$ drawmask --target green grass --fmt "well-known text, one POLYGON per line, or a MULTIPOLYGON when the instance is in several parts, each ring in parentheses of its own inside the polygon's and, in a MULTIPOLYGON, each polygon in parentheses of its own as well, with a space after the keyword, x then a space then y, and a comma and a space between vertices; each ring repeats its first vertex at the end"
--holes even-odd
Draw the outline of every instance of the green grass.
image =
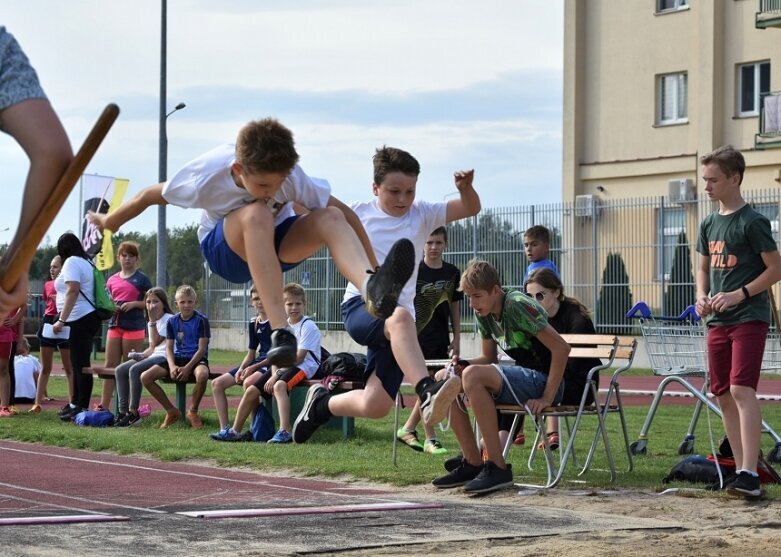
MULTIPOLYGON (((235 367, 240 364, 247 352, 240 352, 214 349, 209 351, 208 357, 210 364, 214 365, 235 367)), ((105 360, 105 356, 104 352, 97 352, 96 357, 91 360, 93 364, 101 365, 105 360)), ((61 364, 60 354, 57 350, 54 354, 54 362, 57 367, 61 364)), ((40 359, 40 353, 33 354, 40 359)))
MULTIPOLYGON (((248 468, 263 471, 291 471, 302 476, 349 477, 398 485, 424 484, 443 473, 442 463, 447 457, 417 453, 402 445, 398 446, 398 467, 391 464, 392 414, 381 420, 357 419, 354 435, 344 442, 339 431, 321 428, 309 442, 303 445, 268 445, 264 443, 219 443, 208 439, 208 432, 218 430, 215 411, 203 410, 205 429, 197 432, 182 422, 165 431, 157 429, 164 414, 156 407, 154 414, 138 427, 123 429, 78 427, 59 421, 53 410, 31 415, 24 412, 18 417, 0 420, 0 438, 57 446, 125 454, 141 454, 168 461, 195 459, 212 461, 219 466, 248 468)), ((621 488, 662 489, 661 480, 682 457, 677 454, 677 448, 687 429, 693 406, 669 405, 661 404, 649 433, 647 455, 635 457, 635 470, 630 473, 625 472, 627 459, 622 447, 618 415, 609 416, 612 444, 620 472, 616 484, 610 484, 608 473, 598 470, 606 468, 604 450, 597 458, 592 470, 582 478, 576 478, 574 466, 569 465, 562 487, 572 486, 598 488, 614 485, 621 488), (586 483, 571 484, 567 481, 581 479, 586 483)), ((531 426, 526 424, 527 446, 512 448, 509 460, 513 465, 517 481, 544 481, 544 462, 538 458, 533 472, 525 467, 532 436, 531 426)), ((627 414, 630 442, 635 440, 647 413, 647 407, 627 407, 627 414)), ((695 450, 698 454, 710 454, 706 416, 703 412, 698 426, 695 450)), ((594 433, 593 419, 588 419, 578 435, 577 454, 584 456, 594 433)), ((781 425, 781 404, 763 404, 763 417, 777 428, 781 425)), ((50 394, 61 400, 65 398, 64 378, 54 377, 51 382, 50 394)), ((458 452, 457 444, 451 431, 440 433, 440 438, 452 455, 458 452)), ((711 424, 717 440, 723 433, 720 421, 711 414, 711 424)), ((766 455, 773 447, 772 440, 766 433, 761 442, 766 455)), ((781 486, 771 486, 767 493, 774 498, 781 498, 781 486)), ((231 398, 231 408, 235 409, 237 399, 231 398)), ((173 385, 165 385, 166 389, 173 393, 173 385)))

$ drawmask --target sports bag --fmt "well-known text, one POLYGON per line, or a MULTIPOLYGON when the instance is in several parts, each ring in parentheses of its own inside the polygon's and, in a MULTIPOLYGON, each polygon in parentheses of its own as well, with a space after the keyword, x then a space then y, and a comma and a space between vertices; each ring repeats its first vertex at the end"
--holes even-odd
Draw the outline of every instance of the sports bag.
POLYGON ((107 321, 113 316, 117 309, 115 304, 111 299, 106 288, 106 283, 103 271, 98 270, 96 266, 90 262, 93 270, 94 286, 94 301, 89 299, 80 288, 80 293, 95 310, 98 316, 101 321, 107 321))
POLYGON ((102 427, 113 426, 114 420, 114 415, 108 410, 89 410, 78 413, 73 419, 73 421, 76 425, 81 426, 102 427))
POLYGON ((318 377, 324 377, 323 383, 329 391, 337 388, 340 383, 345 381, 358 382, 363 382, 364 378, 364 372, 367 362, 367 358, 365 354, 359 353, 340 352, 331 355, 323 361, 318 371, 318 377))
POLYGON ((266 442, 274 436, 275 432, 275 425, 272 415, 262 402, 258 407, 253 418, 250 429, 251 437, 253 441, 262 442, 266 442))

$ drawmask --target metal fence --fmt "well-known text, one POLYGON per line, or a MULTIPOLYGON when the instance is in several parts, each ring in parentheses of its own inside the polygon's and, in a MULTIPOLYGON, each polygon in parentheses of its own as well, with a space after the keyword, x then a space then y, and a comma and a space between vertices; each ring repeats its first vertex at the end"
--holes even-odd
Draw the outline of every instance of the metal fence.
MULTIPOLYGON (((696 244, 699 222, 717 207, 706 199, 670 203, 665 197, 627 199, 612 201, 593 196, 587 205, 570 203, 484 209, 478 216, 448 225, 449 245, 444 259, 463 269, 470 259, 477 257, 488 260, 498 268, 505 286, 520 289, 528 262, 523 249, 523 232, 533 225, 545 225, 551 232, 551 258, 559 267, 566 294, 580 300, 591 310, 598 331, 619 334, 636 334, 635 325, 624 318, 626 311, 637 301, 645 301, 657 315, 676 315, 694 301, 695 285, 696 244)), ((299 282, 307 291, 308 312, 322 330, 343 330, 339 306, 347 283, 324 248, 297 267, 285 273, 285 281, 299 282)), ((248 295, 249 285, 231 284, 204 268, 202 308, 209 316, 213 327, 243 328, 253 314, 248 295)), ((780 191, 775 190, 744 191, 747 200, 770 220, 774 236, 778 243, 780 191)), ((462 304, 462 332, 474 331, 474 320, 467 304, 462 304)))

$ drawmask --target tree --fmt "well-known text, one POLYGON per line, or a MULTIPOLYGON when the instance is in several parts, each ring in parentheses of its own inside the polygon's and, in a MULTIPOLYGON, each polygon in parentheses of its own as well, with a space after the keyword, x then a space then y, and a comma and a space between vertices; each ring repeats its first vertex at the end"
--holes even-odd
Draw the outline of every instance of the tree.
POLYGON ((175 288, 183 284, 189 284, 196 288, 203 277, 203 260, 197 235, 198 224, 191 224, 180 228, 175 228, 169 233, 168 248, 168 266, 169 284, 175 288))
POLYGON ((629 286, 629 279, 624 262, 619 253, 610 252, 608 256, 602 278, 596 313, 598 332, 612 334, 626 334, 630 332, 631 325, 626 317, 626 313, 632 307, 632 295, 629 286))
POLYGON ((665 316, 679 316, 685 308, 694 303, 696 294, 691 264, 691 255, 685 231, 681 231, 678 237, 669 280, 665 297, 663 303, 663 312, 665 316))

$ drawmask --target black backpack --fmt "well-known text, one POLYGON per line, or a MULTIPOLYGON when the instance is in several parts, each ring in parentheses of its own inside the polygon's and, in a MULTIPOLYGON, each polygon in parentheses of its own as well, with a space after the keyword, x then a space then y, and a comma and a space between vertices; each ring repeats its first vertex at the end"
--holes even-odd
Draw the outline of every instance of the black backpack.
POLYGON ((344 352, 340 352, 331 355, 323 361, 318 370, 318 377, 325 378, 324 383, 329 390, 335 389, 339 383, 346 381, 357 382, 363 382, 367 358, 365 354, 344 352))

